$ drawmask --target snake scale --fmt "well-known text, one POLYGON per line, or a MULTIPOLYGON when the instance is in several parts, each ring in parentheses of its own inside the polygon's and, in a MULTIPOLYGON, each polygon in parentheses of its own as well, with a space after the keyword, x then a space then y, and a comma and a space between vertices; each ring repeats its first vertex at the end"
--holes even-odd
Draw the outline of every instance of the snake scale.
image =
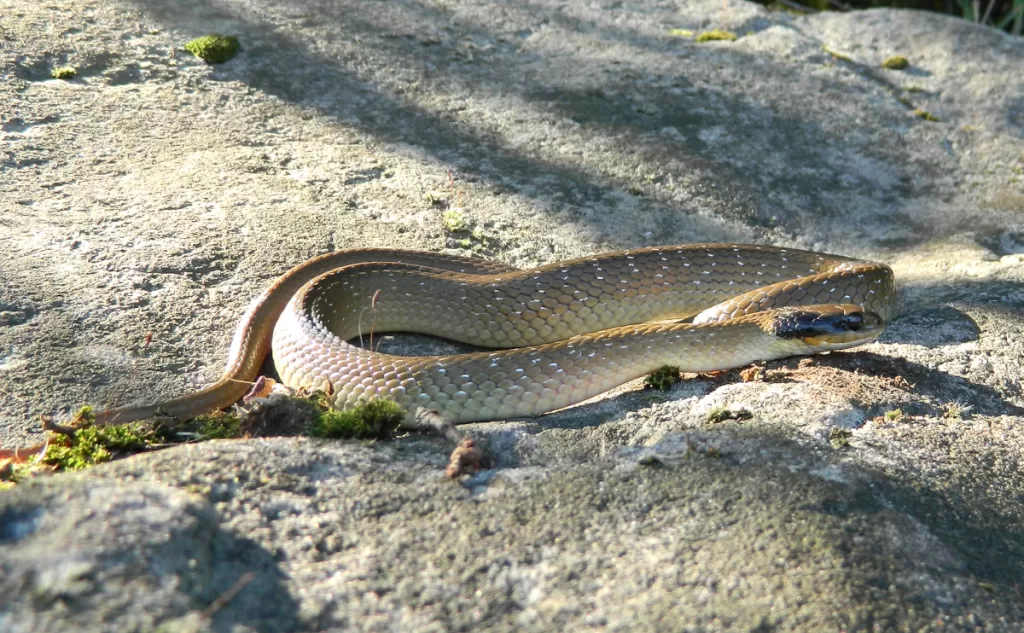
POLYGON ((324 389, 341 409, 373 396, 389 396, 408 409, 407 425, 413 425, 417 410, 432 410, 454 423, 533 416, 578 403, 667 364, 692 373, 728 369, 759 361, 853 347, 878 338, 893 311, 895 288, 892 269, 882 264, 802 250, 743 244, 696 244, 628 250, 521 270, 485 260, 421 252, 384 249, 343 250, 311 259, 286 272, 252 302, 237 326, 223 377, 205 390, 158 404, 107 410, 99 415, 101 422, 123 422, 164 415, 183 419, 232 405, 246 393, 271 347, 278 372, 287 386, 324 389), (401 357, 379 353, 346 342, 371 332, 403 331, 435 335, 491 349, 469 354, 423 357, 401 357))

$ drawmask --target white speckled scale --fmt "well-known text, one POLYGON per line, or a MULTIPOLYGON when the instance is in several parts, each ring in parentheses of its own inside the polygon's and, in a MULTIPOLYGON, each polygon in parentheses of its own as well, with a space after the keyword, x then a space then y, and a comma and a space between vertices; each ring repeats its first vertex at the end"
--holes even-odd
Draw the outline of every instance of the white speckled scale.
POLYGON ((353 249, 322 255, 292 268, 254 299, 237 324, 223 376, 207 389, 164 402, 97 412, 98 423, 125 422, 163 415, 184 419, 231 405, 245 394, 273 343, 276 364, 286 384, 328 389, 341 407, 375 395, 389 395, 410 409, 410 422, 421 407, 438 411, 453 422, 533 415, 570 405, 669 363, 693 371, 731 368, 754 361, 852 346, 876 337, 890 314, 895 293, 892 271, 883 265, 806 251, 754 245, 698 244, 641 249, 590 257, 519 272, 497 262, 439 254, 389 249, 353 249), (344 343, 372 326, 375 332, 406 331, 437 335, 484 347, 517 349, 449 357, 403 358, 372 353, 344 343), (851 311, 877 313, 880 322, 853 335, 823 338, 776 335, 775 324, 788 314, 783 306, 804 306, 839 319, 851 311), (692 318, 697 326, 663 321, 692 318))
POLYGON ((536 415, 580 402, 667 364, 692 372, 733 368, 757 361, 842 348, 866 342, 865 338, 832 345, 800 338, 781 338, 772 333, 772 323, 785 306, 853 305, 888 319, 894 294, 892 272, 885 266, 811 252, 750 245, 695 245, 637 250, 559 263, 527 271, 472 274, 397 262, 361 262, 323 274, 296 292, 278 320, 273 335, 274 360, 285 385, 328 390, 341 408, 373 396, 389 396, 408 409, 410 424, 419 408, 431 409, 455 423, 536 415), (374 332, 405 331, 437 335, 485 347, 514 348, 445 357, 398 357, 368 351, 345 342, 369 330, 372 319, 374 332), (697 325, 677 322, 691 316, 697 325))

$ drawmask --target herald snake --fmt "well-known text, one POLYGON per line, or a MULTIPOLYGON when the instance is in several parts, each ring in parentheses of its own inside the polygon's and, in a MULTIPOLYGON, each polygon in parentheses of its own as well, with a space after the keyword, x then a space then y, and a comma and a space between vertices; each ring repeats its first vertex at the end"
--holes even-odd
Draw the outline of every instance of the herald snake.
POLYGON ((578 403, 668 364, 692 373, 728 369, 756 362, 856 346, 878 338, 894 309, 895 287, 892 269, 882 264, 802 250, 743 244, 697 244, 628 250, 521 270, 486 260, 423 252, 383 249, 348 249, 313 258, 291 269, 253 300, 237 325, 222 378, 204 390, 159 404, 111 409, 97 415, 101 422, 124 422, 166 415, 183 419, 230 406, 247 392, 270 348, 284 385, 324 389, 340 409, 377 395, 393 398, 409 412, 405 423, 413 426, 417 410, 431 410, 453 423, 533 416, 578 403), (405 357, 384 354, 346 342, 373 331, 402 331, 429 334, 493 349, 462 355, 405 357))

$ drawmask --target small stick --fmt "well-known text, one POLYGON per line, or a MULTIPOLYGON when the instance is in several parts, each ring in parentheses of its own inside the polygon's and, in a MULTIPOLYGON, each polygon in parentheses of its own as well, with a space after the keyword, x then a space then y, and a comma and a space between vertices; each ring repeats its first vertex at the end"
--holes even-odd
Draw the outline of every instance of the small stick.
POLYGON ((449 180, 449 185, 452 193, 452 197, 454 197, 456 202, 456 207, 459 209, 464 209, 463 204, 462 191, 456 189, 453 175, 452 174, 451 169, 447 169, 447 173, 449 180))
POLYGON ((381 293, 381 289, 377 289, 372 297, 370 309, 371 309, 372 316, 369 339, 370 339, 370 350, 375 352, 373 345, 373 336, 375 328, 376 318, 376 305, 381 293))
POLYGON ((360 347, 366 348, 362 336, 362 321, 363 313, 368 309, 374 312, 370 328, 370 344, 369 349, 373 352, 373 343, 372 339, 375 326, 375 315, 376 303, 381 293, 381 292, 378 288, 371 299, 371 305, 360 310, 357 327, 359 333, 360 347))
POLYGON ((231 587, 215 600, 205 609, 200 614, 200 619, 209 619, 215 613, 222 608, 232 599, 248 584, 256 578, 256 573, 252 571, 248 571, 239 578, 231 587))
POLYGON ((59 424, 53 421, 52 417, 42 414, 39 417, 44 430, 53 432, 73 438, 76 433, 76 429, 73 427, 59 424))

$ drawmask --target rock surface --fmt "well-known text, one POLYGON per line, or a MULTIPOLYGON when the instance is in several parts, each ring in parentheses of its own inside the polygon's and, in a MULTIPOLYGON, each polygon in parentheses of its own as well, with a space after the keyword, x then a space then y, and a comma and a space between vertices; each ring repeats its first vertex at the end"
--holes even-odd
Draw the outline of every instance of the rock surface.
POLYGON ((735 0, 685 3, 326 2, 89 0, 67 4, 9 0, 0 21, 0 439, 5 447, 38 441, 38 413, 64 414, 83 403, 110 405, 159 400, 215 380, 234 321, 251 297, 292 264, 333 249, 380 246, 471 252, 523 267, 611 249, 666 243, 755 240, 873 258, 893 265, 901 285, 901 314, 878 343, 854 352, 768 364, 762 380, 744 383, 737 374, 692 378, 657 398, 630 384, 597 401, 534 420, 471 425, 497 461, 495 468, 455 484, 441 476, 450 445, 421 435, 373 445, 281 438, 213 442, 138 456, 78 474, 39 479, 0 494, 0 631, 384 631, 510 630, 689 631, 1017 631, 1024 627, 1024 494, 1021 366, 1024 356, 1024 81, 1024 41, 948 17, 890 10, 794 17, 735 0), (243 51, 224 65, 207 66, 183 51, 185 41, 213 30, 239 36, 243 51), (463 210, 475 234, 447 235, 437 198, 463 210), (737 41, 701 43, 676 31, 735 30, 737 41), (894 53, 912 62, 903 72, 879 66, 894 53), (74 80, 50 79, 52 67, 75 66, 74 80), (720 408, 751 414, 713 422, 720 408))

